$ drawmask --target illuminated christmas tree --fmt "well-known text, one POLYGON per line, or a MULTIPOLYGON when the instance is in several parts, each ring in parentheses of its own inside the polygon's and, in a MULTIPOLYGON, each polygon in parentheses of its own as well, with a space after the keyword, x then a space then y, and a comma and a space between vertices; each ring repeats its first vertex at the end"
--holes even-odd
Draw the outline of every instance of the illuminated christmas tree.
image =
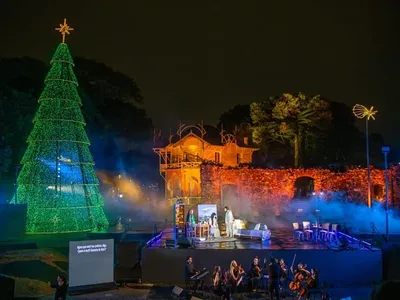
POLYGON ((65 35, 70 33, 73 29, 68 26, 65 19, 57 30, 61 33, 63 38, 62 42, 58 47, 51 61, 51 67, 45 79, 45 86, 39 99, 39 108, 33 120, 34 125, 27 141, 28 147, 22 159, 22 168, 18 178, 18 188, 14 203, 27 205, 27 222, 26 229, 27 233, 54 233, 87 231, 107 227, 108 223, 103 209, 104 203, 98 189, 99 183, 94 170, 94 164, 89 148, 90 143, 84 128, 85 123, 81 110, 82 103, 78 93, 78 83, 73 70, 74 64, 65 40, 65 35))

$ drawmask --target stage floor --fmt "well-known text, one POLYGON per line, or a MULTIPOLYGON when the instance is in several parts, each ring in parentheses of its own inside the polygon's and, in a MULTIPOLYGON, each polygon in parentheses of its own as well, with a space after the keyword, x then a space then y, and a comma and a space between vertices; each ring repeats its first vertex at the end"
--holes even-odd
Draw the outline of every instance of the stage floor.
MULTIPOLYGON (((335 250, 339 247, 328 242, 322 243, 310 242, 306 241, 302 242, 293 239, 293 231, 287 228, 281 228, 277 229, 271 229, 271 238, 269 241, 263 242, 259 239, 239 238, 229 238, 223 237, 204 241, 196 242, 195 247, 197 249, 225 249, 229 250, 238 249, 247 249, 286 250, 328 250, 330 249, 335 250)), ((153 244, 150 248, 166 248, 166 240, 173 239, 172 229, 164 230, 163 232, 162 238, 153 244)), ((369 250, 358 245, 354 245, 353 250, 369 250)))

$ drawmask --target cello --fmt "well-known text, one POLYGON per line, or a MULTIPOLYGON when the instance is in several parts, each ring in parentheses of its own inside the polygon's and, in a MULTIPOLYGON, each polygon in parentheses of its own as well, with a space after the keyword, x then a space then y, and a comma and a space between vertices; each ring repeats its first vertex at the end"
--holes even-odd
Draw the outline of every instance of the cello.
MULTIPOLYGON (((304 268, 306 268, 308 266, 306 265, 299 264, 298 268, 295 274, 294 280, 289 284, 289 288, 293 291, 299 290, 302 286, 303 281, 310 276, 310 272, 304 268)), ((291 269, 293 269, 292 266, 291 269)))
POLYGON ((300 289, 301 285, 302 281, 303 283, 304 278, 303 274, 300 273, 302 272, 297 272, 295 275, 294 279, 293 281, 289 283, 289 286, 290 290, 295 291, 300 289))

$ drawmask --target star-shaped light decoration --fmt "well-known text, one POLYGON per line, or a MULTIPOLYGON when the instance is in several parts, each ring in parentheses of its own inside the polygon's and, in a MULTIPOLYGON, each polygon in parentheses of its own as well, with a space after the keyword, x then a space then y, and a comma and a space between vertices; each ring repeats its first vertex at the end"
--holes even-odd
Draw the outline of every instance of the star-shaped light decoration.
POLYGON ((70 34, 70 30, 71 31, 75 30, 69 26, 66 21, 66 18, 64 18, 64 23, 59 25, 61 27, 54 29, 60 32, 62 36, 62 43, 65 43, 65 36, 70 34))
POLYGON ((60 220, 58 216, 57 215, 55 216, 51 219, 50 220, 55 226, 60 220))
POLYGON ((353 113, 357 118, 362 119, 366 117, 367 119, 368 120, 373 119, 371 120, 375 120, 375 114, 379 111, 374 111, 374 107, 373 106, 369 109, 362 105, 358 104, 356 104, 353 108, 353 113))

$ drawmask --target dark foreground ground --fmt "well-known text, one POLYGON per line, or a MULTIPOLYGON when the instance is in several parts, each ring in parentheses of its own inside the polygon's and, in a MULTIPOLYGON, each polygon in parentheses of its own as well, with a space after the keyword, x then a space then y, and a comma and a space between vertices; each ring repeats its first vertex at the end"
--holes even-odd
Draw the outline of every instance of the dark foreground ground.
MULTIPOLYGON (((175 299, 170 295, 173 287, 146 285, 136 285, 131 287, 115 290, 97 293, 75 296, 71 296, 67 299, 127 299, 141 299, 145 300, 166 299, 175 299)), ((352 288, 336 288, 327 290, 330 294, 332 300, 337 300, 349 297, 353 300, 364 300, 369 299, 369 296, 373 289, 373 287, 354 287, 352 288)), ((269 299, 265 294, 261 293, 255 294, 234 294, 232 299, 269 299)), ((202 294, 200 293, 195 296, 201 299, 207 299, 211 300, 220 298, 211 294, 202 294)), ((36 299, 53 299, 55 298, 51 295, 36 299)), ((293 299, 291 296, 285 299, 293 299)))

